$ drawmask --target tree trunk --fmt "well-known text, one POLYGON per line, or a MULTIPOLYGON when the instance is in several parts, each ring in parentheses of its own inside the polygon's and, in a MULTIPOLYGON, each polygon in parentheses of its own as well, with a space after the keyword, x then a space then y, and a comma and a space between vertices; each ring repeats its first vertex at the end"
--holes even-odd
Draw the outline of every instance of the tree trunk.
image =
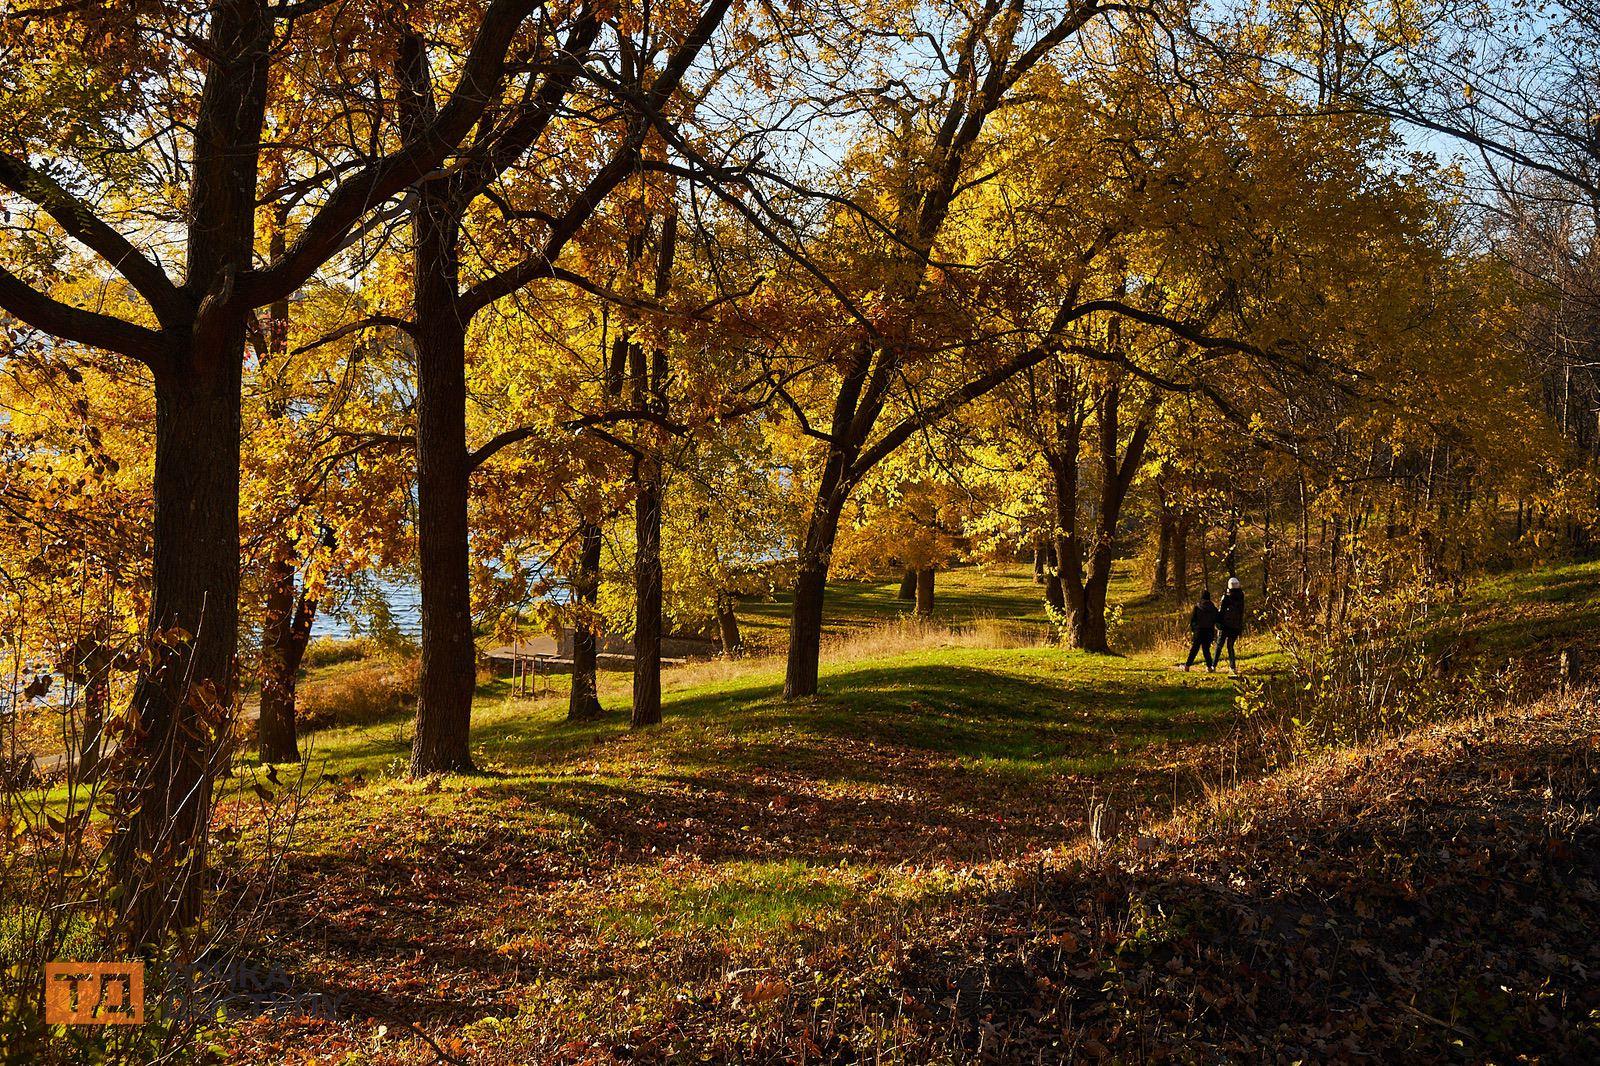
MULTIPOLYGON (((1044 544, 1036 542, 1032 549, 1034 583, 1039 584, 1046 584, 1046 554, 1044 544)), ((906 598, 903 593, 901 598, 906 598)))
MULTIPOLYGON (((289 534, 278 528, 268 534, 274 538, 267 567, 260 669, 260 700, 257 733, 259 755, 263 763, 298 762, 296 699, 298 669, 305 650, 315 606, 301 597, 297 604, 295 564, 296 546, 289 534)), ((288 360, 290 301, 283 299, 270 304, 267 317, 265 359, 280 365, 288 360)), ((277 261, 286 253, 287 204, 275 204, 269 244, 270 259, 277 261)), ((281 422, 290 415, 288 397, 270 403, 269 416, 281 422)))
POLYGON ((1164 596, 1169 588, 1169 576, 1170 556, 1173 537, 1173 520, 1169 511, 1162 507, 1158 521, 1157 551, 1152 579, 1151 592, 1158 596, 1164 596))
POLYGON ((604 711, 597 694, 597 640, 594 619, 594 611, 598 595, 602 547, 602 530, 598 524, 585 522, 579 530, 580 553, 573 591, 578 604, 573 621, 573 659, 567 718, 573 721, 591 721, 602 717, 604 711))
POLYGON ((1227 529, 1227 546, 1225 558, 1226 569, 1230 577, 1238 575, 1238 568, 1239 515, 1236 504, 1230 508, 1227 529))
POLYGON ((916 593, 918 577, 918 571, 912 568, 908 568, 904 570, 897 594, 897 599, 903 601, 915 601, 916 593))
POLYGON ((1119 454, 1121 383, 1114 379, 1107 387, 1100 404, 1100 482, 1099 519, 1091 548, 1087 579, 1080 583, 1071 617, 1074 642, 1079 649, 1103 654, 1109 652, 1106 612, 1108 588, 1115 556, 1115 543, 1121 512, 1134 477, 1142 463, 1153 421, 1155 406, 1153 401, 1146 402, 1123 452, 1119 454))
POLYGON ((108 669, 100 669, 89 676, 84 687, 85 712, 76 771, 76 779, 80 784, 97 780, 100 773, 103 754, 104 728, 110 708, 110 681, 108 669))
POLYGON ((736 597, 732 592, 724 591, 717 595, 715 611, 720 640, 724 656, 731 658, 736 656, 742 651, 742 641, 736 613, 736 597))
POLYGON ((1045 587, 1044 597, 1047 607, 1056 612, 1063 612, 1065 608, 1064 594, 1057 559, 1056 545, 1053 536, 1041 549, 1045 567, 1043 580, 1045 587))
POLYGON ((296 715, 296 697, 298 672, 309 638, 316 606, 302 595, 297 602, 295 569, 292 564, 292 546, 285 544, 270 563, 263 626, 260 674, 260 711, 257 726, 259 753, 263 763, 298 762, 296 715))
POLYGON ((934 609, 935 581, 935 568, 922 568, 916 572, 915 603, 916 601, 915 613, 918 617, 927 618, 932 616, 934 609))
POLYGON ((212 782, 224 761, 234 711, 239 570, 240 377, 243 358, 244 320, 238 316, 215 350, 182 360, 179 372, 157 376, 153 592, 149 626, 151 663, 136 683, 131 709, 139 728, 125 743, 119 806, 125 814, 112 852, 129 943, 135 949, 156 943, 165 931, 193 924, 201 915, 212 782))
POLYGON ((414 775, 471 771, 470 724, 476 669, 470 597, 468 498, 470 468, 466 445, 465 331, 458 308, 458 217, 455 207, 425 183, 420 187, 413 222, 414 341, 417 355, 416 446, 417 459, 418 557, 421 599, 421 665, 411 771, 414 775))
POLYGON ((839 516, 825 495, 819 501, 807 529, 797 562, 785 683, 785 699, 792 699, 815 695, 818 687, 824 602, 829 565, 839 516))
MULTIPOLYGON (((632 728, 655 725, 661 721, 661 648, 663 624, 663 574, 661 554, 661 534, 663 495, 662 445, 652 428, 643 433, 643 452, 634 469, 639 488, 636 500, 636 616, 635 623, 632 728)), ((635 406, 664 418, 668 415, 668 349, 661 343, 652 347, 647 365, 643 346, 633 345, 632 379, 635 406)), ((664 215, 656 252, 654 295, 659 302, 668 294, 675 255, 678 218, 674 209, 664 215)))
POLYGON ((1060 596, 1069 636, 1075 641, 1081 626, 1081 617, 1085 607, 1082 554, 1078 528, 1079 493, 1079 465, 1085 410, 1078 396, 1076 382, 1067 380, 1064 372, 1058 367, 1053 386, 1053 410, 1056 421, 1056 446, 1049 459, 1054 489, 1056 539, 1054 549, 1060 596))
POLYGON ((661 721, 661 695, 660 680, 663 596, 660 545, 661 521, 661 489, 659 468, 651 458, 637 470, 639 488, 635 504, 636 512, 635 613, 633 699, 631 725, 635 728, 657 724, 661 721))
POLYGON ((1274 548, 1272 520, 1272 496, 1269 488, 1263 496, 1262 535, 1262 594, 1264 598, 1271 594, 1272 558, 1274 548))
POLYGON ((1189 574, 1188 535, 1191 523, 1190 516, 1180 514, 1174 523, 1172 549, 1173 590, 1180 600, 1187 600, 1189 593, 1189 574))
POLYGON ((77 739, 76 761, 69 764, 73 780, 81 784, 96 780, 100 775, 104 741, 104 727, 110 712, 110 674, 114 664, 114 657, 108 644, 109 626, 97 625, 78 639, 57 665, 57 670, 69 681, 79 686, 84 700, 82 727, 77 739))

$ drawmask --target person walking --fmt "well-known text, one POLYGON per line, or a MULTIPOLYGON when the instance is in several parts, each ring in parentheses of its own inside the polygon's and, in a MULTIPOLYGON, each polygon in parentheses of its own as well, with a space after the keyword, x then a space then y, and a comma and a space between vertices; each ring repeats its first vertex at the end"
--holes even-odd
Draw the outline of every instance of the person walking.
POLYGON ((1218 610, 1208 590, 1202 590, 1199 600, 1192 609, 1189 621, 1192 640, 1184 671, 1192 669, 1197 653, 1202 655, 1208 672, 1214 672, 1215 666, 1211 650, 1212 644, 1216 637, 1218 610))
POLYGON ((1228 579, 1228 588, 1218 608, 1218 634, 1214 660, 1216 665, 1220 665, 1224 648, 1226 648, 1231 673, 1237 674, 1235 654, 1235 643, 1243 630, 1245 610, 1245 600, 1240 579, 1234 575, 1228 579))

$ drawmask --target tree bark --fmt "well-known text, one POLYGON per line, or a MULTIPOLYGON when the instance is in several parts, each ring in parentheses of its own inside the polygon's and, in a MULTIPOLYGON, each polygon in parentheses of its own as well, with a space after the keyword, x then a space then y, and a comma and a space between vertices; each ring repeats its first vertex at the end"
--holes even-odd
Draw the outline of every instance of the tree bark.
POLYGON ((1085 416, 1075 377, 1070 379, 1065 368, 1057 367, 1053 382, 1052 402, 1055 436, 1054 447, 1047 456, 1054 486, 1056 575, 1061 605, 1058 609, 1065 613, 1067 632, 1075 641, 1086 605, 1078 522, 1079 500, 1079 465, 1085 416))
POLYGON ((916 572, 916 603, 915 612, 918 617, 925 618, 932 617, 934 610, 935 584, 936 570, 930 567, 921 569, 916 572))
POLYGON ((736 613, 736 597, 731 591, 718 592, 716 600, 716 618, 720 640, 724 656, 731 658, 736 657, 742 650, 742 640, 736 613))
POLYGON ((836 536, 839 511, 828 494, 819 494, 820 498, 810 521, 798 555, 794 592, 784 694, 786 699, 800 698, 817 694, 825 592, 832 547, 836 536))
POLYGON ((579 530, 579 560, 574 586, 577 609, 573 622, 573 659, 567 718, 573 721, 591 721, 602 717, 604 713, 597 692, 597 638, 593 617, 598 595, 602 546, 602 530, 598 524, 585 522, 579 530))
POLYGON ((1173 519, 1169 510, 1162 506, 1158 520, 1157 549, 1151 587, 1152 594, 1163 596, 1169 591, 1169 576, 1170 558, 1173 535, 1173 519))
POLYGON ((635 729, 661 722, 661 692, 660 681, 663 597, 660 535, 661 531, 661 488, 659 467, 652 456, 638 470, 639 488, 635 503, 636 528, 634 668, 631 724, 635 729))
POLYGON ((167 930, 193 925, 201 916, 212 783, 224 760, 235 700, 239 543, 240 384, 245 324, 240 314, 212 352, 183 360, 185 370, 157 376, 153 592, 149 632, 151 664, 135 685, 131 707, 138 730, 128 739, 118 788, 120 811, 126 812, 113 849, 113 865, 130 946, 140 948, 155 944, 167 930))
POLYGON ((70 767, 74 782, 85 783, 96 780, 100 776, 104 739, 104 727, 110 711, 110 675, 115 659, 108 644, 109 625, 97 625, 78 639, 57 665, 57 670, 67 679, 80 687, 84 703, 82 728, 77 739, 76 761, 70 767))
POLYGON ((1047 607, 1056 612, 1064 612, 1065 608, 1064 594, 1057 559, 1057 550, 1053 536, 1043 547, 1041 551, 1045 566, 1043 581, 1045 588, 1044 596, 1047 607))
POLYGON ((1192 519, 1187 515, 1181 515, 1174 521, 1172 551, 1173 589, 1179 599, 1186 600, 1189 594, 1189 573, 1188 536, 1192 519))
MULTIPOLYGON (((421 598, 421 658, 411 771, 414 775, 471 771, 470 736, 471 705, 476 682, 476 663, 470 597, 468 506, 470 463, 466 447, 465 325, 459 295, 459 238, 461 212, 445 181, 437 179, 420 182, 412 215, 413 340, 417 358, 416 428, 418 569, 421 598)), ((422 43, 409 35, 402 44, 403 103, 408 130, 423 129, 434 118, 431 79, 422 43)))
MULTIPOLYGON (((300 595, 297 602, 295 564, 296 546, 290 535, 279 527, 268 534, 273 540, 267 565, 260 670, 260 705, 257 726, 258 752, 263 763, 298 762, 296 699, 298 671, 309 637, 315 606, 300 595)), ((288 360, 289 301, 285 298, 270 305, 265 326, 266 350, 262 358, 278 365, 288 360)), ((276 262, 286 253, 287 204, 274 204, 269 246, 269 257, 276 262)), ((271 403, 269 414, 278 421, 288 418, 288 398, 271 403)))
POLYGON ((194 121, 186 280, 179 302, 191 309, 186 328, 162 331, 171 349, 155 371, 156 410, 152 595, 149 626, 150 661, 135 685, 131 709, 135 730, 126 741, 118 790, 119 824, 112 843, 112 874, 120 889, 124 932, 131 948, 149 949, 170 930, 195 925, 202 916, 208 827, 214 777, 225 760, 235 704, 239 572, 239 478, 242 368, 249 310, 234 298, 234 283, 253 266, 258 171, 274 19, 261 0, 226 0, 211 7, 207 46, 213 58, 194 121))
POLYGON ((1097 526, 1089 554, 1088 575, 1079 586, 1078 599, 1071 606, 1072 635, 1075 646, 1083 650, 1102 654, 1110 652, 1106 618, 1107 595, 1115 554, 1115 542, 1122 508, 1147 446, 1155 409, 1153 401, 1146 403, 1130 435, 1124 452, 1119 444, 1120 424, 1121 382, 1114 379, 1106 388, 1100 403, 1100 494, 1097 526))
POLYGON ((904 570, 897 594, 897 599, 904 601, 915 601, 916 593, 918 578, 918 571, 912 568, 908 568, 904 570))
MULTIPOLYGON (((635 622, 632 727, 638 728, 661 722, 661 649, 663 625, 663 571, 661 555, 661 533, 663 498, 663 445, 654 426, 643 432, 644 445, 635 467, 638 490, 635 506, 636 528, 636 617, 635 622)), ((634 405, 664 419, 668 416, 668 350, 664 344, 653 345, 647 361, 642 345, 632 346, 634 405)), ((664 213, 656 255, 654 294, 658 302, 668 296, 676 249, 678 217, 674 209, 664 213)))
POLYGON ((263 763, 298 762, 300 757, 297 744, 296 701, 298 673, 309 639, 316 606, 302 594, 297 599, 295 571, 292 562, 292 546, 284 544, 269 564, 268 585, 265 604, 260 673, 261 693, 257 727, 259 755, 263 763))
POLYGON ((457 222, 452 208, 422 191, 414 221, 415 344, 417 355, 417 425, 418 567, 421 597, 421 666, 411 768, 413 774, 471 771, 470 719, 476 669, 470 600, 468 513, 469 465, 465 442, 465 334, 456 312, 458 264, 456 253, 457 222))

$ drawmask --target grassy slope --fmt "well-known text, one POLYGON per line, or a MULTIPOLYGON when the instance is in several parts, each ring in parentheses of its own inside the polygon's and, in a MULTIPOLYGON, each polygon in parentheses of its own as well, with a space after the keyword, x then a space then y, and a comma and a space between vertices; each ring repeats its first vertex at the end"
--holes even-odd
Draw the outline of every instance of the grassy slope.
MULTIPOLYGON (((1031 567, 1016 565, 969 567, 937 573, 935 600, 938 617, 954 624, 980 618, 997 618, 1041 626, 1047 624, 1040 586, 1033 583, 1031 567)), ((826 630, 831 633, 849 632, 888 621, 910 610, 910 603, 897 599, 898 578, 877 581, 836 580, 829 583, 827 595, 826 630)), ((792 596, 785 590, 768 597, 744 599, 737 610, 745 640, 763 647, 780 647, 786 638, 792 596)), ((1124 570, 1111 598, 1117 602, 1133 597, 1131 580, 1124 570)))
MULTIPOLYGON (((851 1045, 889 1050, 914 1035, 915 1010, 943 1010, 935 993, 892 1026, 870 1012, 868 999, 904 978, 939 929, 965 926, 976 898, 1006 891, 1017 868, 1045 860, 1061 845, 1147 823, 1231 777, 1231 685, 1223 678, 1173 672, 1169 650, 1104 659, 1055 649, 976 647, 983 634, 892 629, 839 641, 825 664, 822 697, 797 705, 780 701, 781 663, 775 659, 668 672, 664 726, 634 735, 618 721, 568 726, 560 694, 520 700, 502 682, 484 686, 475 713, 474 744, 487 774, 410 783, 401 776, 409 728, 404 718, 316 734, 314 766, 333 775, 306 798, 292 896, 273 916, 281 938, 267 950, 304 981, 333 967, 343 974, 341 1020, 298 1027, 277 1021, 238 1030, 234 1037, 245 1056, 273 1062, 289 1049, 327 1054, 359 1046, 371 1061, 429 1061, 421 1044, 393 1037, 373 1045, 374 1017, 418 1018, 479 1062, 601 1058, 626 1046, 649 1058, 705 1050, 715 1040, 759 1058, 851 1045), (796 1030, 799 972, 821 1014, 796 1030)), ((1467 608, 1487 648, 1508 620, 1502 601, 1515 596, 1518 626, 1564 641, 1597 607, 1592 591, 1600 569, 1588 566, 1489 586, 1467 608)), ((945 575, 941 609, 956 617, 1031 617, 1039 591, 1019 569, 945 575)), ((845 588, 832 598, 836 634, 900 616, 893 583, 845 588)), ((1176 610, 1135 600, 1130 623, 1156 629, 1176 610)), ((604 694, 620 718, 627 678, 610 675, 604 694)), ((747 628, 766 610, 777 625, 777 604, 745 611, 747 628)))
MULTIPOLYGON (((1100 658, 1047 647, 994 647, 992 627, 923 627, 902 621, 893 583, 836 589, 820 697, 797 705, 781 701, 781 659, 694 665, 665 675, 665 724, 640 735, 625 728, 626 674, 602 678, 612 720, 584 726, 565 723, 563 691, 522 699, 503 681, 483 685, 475 711, 473 745, 486 774, 415 783, 402 778, 410 725, 404 718, 316 733, 311 743, 313 776, 326 773, 302 805, 302 851, 293 880, 306 889, 311 932, 280 942, 305 972, 336 965, 359 975, 353 997, 449 1023, 500 1013, 519 982, 536 973, 549 997, 570 1005, 607 1014, 607 1026, 663 1011, 681 980, 705 981, 780 954, 857 949, 862 941, 932 907, 996 862, 1015 861, 1159 805, 1216 773, 1230 719, 1231 687, 1223 677, 1177 673, 1160 653, 1100 658), (409 990, 423 973, 429 987, 474 986, 474 1002, 457 1010, 425 1005, 409 990), (618 980, 636 981, 627 1003, 617 1000, 618 980)), ((941 574, 940 621, 998 618, 1043 622, 1038 589, 1024 568, 941 574)), ((744 614, 777 620, 781 605, 768 603, 744 614)), ((282 932, 302 907, 292 899, 283 909, 282 932)), ((349 1035, 336 1026, 325 1035, 332 1045, 349 1035)))

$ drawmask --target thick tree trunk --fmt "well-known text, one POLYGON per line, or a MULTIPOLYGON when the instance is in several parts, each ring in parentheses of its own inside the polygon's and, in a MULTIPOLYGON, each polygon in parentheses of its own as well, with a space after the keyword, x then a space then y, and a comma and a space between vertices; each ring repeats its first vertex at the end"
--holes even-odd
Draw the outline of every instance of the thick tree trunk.
POLYGON ((818 687, 823 610, 827 576, 826 560, 813 556, 809 559, 802 558, 796 572, 784 695, 787 700, 815 695, 818 687))
MULTIPOLYGON (((635 729, 661 722, 661 648, 663 624, 663 574, 661 554, 663 491, 662 445, 651 430, 645 430, 643 453, 634 467, 639 488, 635 506, 636 552, 636 597, 632 725, 635 729)), ((653 346, 647 363, 642 346, 633 346, 632 381, 636 406, 665 418, 668 413, 668 349, 660 344, 653 346)), ((656 256, 654 295, 659 302, 669 293, 677 239, 677 212, 669 211, 663 216, 656 256)))
POLYGON ((918 571, 912 568, 908 568, 904 570, 897 594, 897 598, 902 601, 915 601, 916 593, 918 577, 918 571))
POLYGON ((639 488, 635 504, 636 513, 635 614, 633 694, 631 725, 635 728, 657 724, 661 721, 661 694, 660 679, 663 600, 661 550, 661 492, 660 471, 654 460, 648 460, 637 470, 639 488))
POLYGON ((124 744, 128 758, 120 760, 119 809, 125 813, 113 849, 114 872, 131 947, 153 945, 165 931, 194 924, 201 916, 212 783, 225 758, 235 701, 239 541, 240 378, 245 324, 241 315, 214 350, 182 361, 179 372, 157 376, 153 591, 149 627, 151 663, 136 684, 131 706, 138 729, 124 744))
POLYGON ((579 532, 580 551, 573 592, 578 603, 573 625, 573 659, 567 718, 574 721, 591 721, 604 715, 597 691, 597 640, 593 617, 598 595, 602 546, 602 529, 597 523, 584 523, 579 532))
POLYGON ((724 656, 733 658, 742 652, 742 639, 736 613, 736 596, 731 592, 723 591, 716 596, 716 621, 724 656))
POLYGON ((1114 379, 1107 387, 1100 404, 1100 494, 1097 525, 1091 547, 1087 579, 1068 590, 1073 640, 1081 650, 1108 654, 1109 647, 1106 617, 1107 593, 1115 556, 1115 543, 1121 512, 1134 477, 1143 461, 1155 411, 1153 402, 1146 404, 1128 439, 1125 449, 1119 454, 1121 385, 1114 379))
POLYGON ((1046 553, 1044 545, 1036 542, 1033 547, 1032 553, 1034 582, 1043 585, 1046 581, 1046 553))
POLYGON ((316 605, 302 596, 297 599, 295 571, 291 561, 292 546, 284 545, 270 564, 264 615, 260 672, 260 710, 257 727, 260 758, 264 763, 299 762, 296 720, 296 699, 298 672, 309 638, 316 605))
POLYGON ((470 467, 466 446, 465 332, 458 307, 458 216, 455 206, 423 184, 413 218, 413 273, 417 367, 416 419, 418 568, 421 594, 421 664, 411 770, 414 775, 471 771, 470 724, 476 665, 470 597, 468 502, 470 467))
POLYGON ((253 263, 261 135, 266 105, 274 17, 262 0, 225 0, 210 7, 206 54, 213 56, 193 123, 184 298, 195 309, 185 328, 165 330, 172 347, 156 374, 153 564, 148 663, 135 685, 131 709, 135 730, 124 743, 111 861, 126 938, 133 949, 151 948, 170 930, 195 925, 202 916, 208 827, 213 780, 226 759, 235 699, 239 572, 239 484, 241 380, 248 311, 234 301, 234 283, 253 263))
POLYGON ((824 602, 829 565, 839 516, 826 494, 819 499, 802 544, 797 563, 784 694, 786 699, 801 698, 817 694, 824 602))
POLYGON ((925 618, 932 617, 934 610, 935 584, 936 569, 930 567, 921 569, 916 572, 916 603, 915 612, 918 617, 925 618))

